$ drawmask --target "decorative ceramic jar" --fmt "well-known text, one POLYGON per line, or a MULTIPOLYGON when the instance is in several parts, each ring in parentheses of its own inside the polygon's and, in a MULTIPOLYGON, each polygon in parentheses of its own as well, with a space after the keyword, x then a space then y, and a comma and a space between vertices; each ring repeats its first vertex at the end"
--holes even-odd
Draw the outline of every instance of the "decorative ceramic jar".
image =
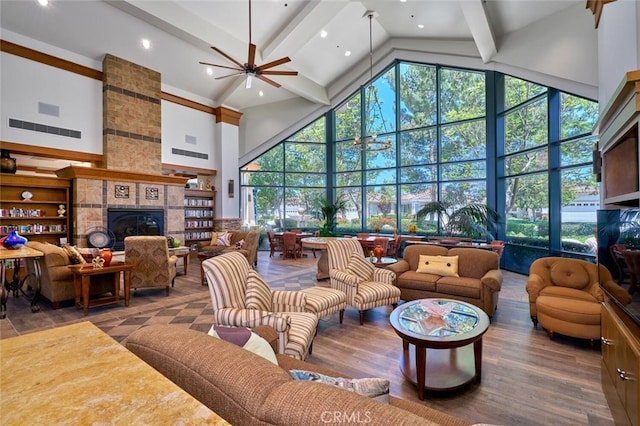
POLYGON ((0 152, 0 172, 5 173, 9 173, 16 174, 16 159, 10 156, 9 150, 3 149, 0 152))
POLYGON ((102 248, 99 253, 99 257, 103 259, 104 261, 104 266, 109 266, 112 259, 112 254, 111 250, 107 248, 102 248))
POLYGON ((374 253, 377 259, 377 262, 380 263, 383 255, 383 249, 381 245, 376 245, 374 249, 374 253))
POLYGON ((11 230, 5 238, 3 243, 6 248, 11 249, 17 249, 21 247, 28 241, 26 237, 20 236, 15 230, 11 230))

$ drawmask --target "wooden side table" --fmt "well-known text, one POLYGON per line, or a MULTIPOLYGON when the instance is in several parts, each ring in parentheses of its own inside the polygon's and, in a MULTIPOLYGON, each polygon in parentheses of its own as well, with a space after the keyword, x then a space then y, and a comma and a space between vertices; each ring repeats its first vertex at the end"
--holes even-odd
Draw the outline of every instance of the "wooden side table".
POLYGON ((24 292, 22 288, 24 281, 19 279, 20 260, 34 259, 34 271, 36 286, 35 293, 31 301, 31 311, 34 313, 39 311, 40 309, 37 303, 40 293, 40 274, 41 268, 39 263, 39 259, 44 256, 44 253, 26 246, 23 246, 18 249, 0 249, 0 319, 6 318, 6 303, 10 292, 14 292, 14 296, 18 296, 18 291, 24 292), (13 278, 10 282, 6 282, 6 262, 11 260, 14 261, 14 269, 13 278))
POLYGON ((118 261, 114 261, 108 266, 100 268, 93 268, 91 264, 77 265, 69 265, 74 275, 74 283, 75 303, 77 308, 83 307, 84 315, 87 316, 89 307, 100 306, 113 303, 119 303, 120 298, 119 294, 120 288, 120 272, 124 273, 124 298, 125 306, 129 306, 131 282, 131 272, 133 265, 118 261), (90 292, 91 276, 110 274, 113 280, 114 296, 108 296, 90 300, 90 292))

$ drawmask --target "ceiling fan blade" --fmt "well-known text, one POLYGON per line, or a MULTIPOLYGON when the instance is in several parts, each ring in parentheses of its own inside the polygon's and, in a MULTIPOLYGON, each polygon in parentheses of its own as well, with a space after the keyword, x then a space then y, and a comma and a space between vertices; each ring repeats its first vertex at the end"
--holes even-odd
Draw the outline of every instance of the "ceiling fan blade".
POLYGON ((277 88, 280 88, 281 86, 281 85, 270 79, 259 74, 255 76, 261 80, 277 88))
POLYGON ((298 72, 296 71, 262 71, 261 74, 266 75, 277 75, 290 76, 294 76, 298 75, 298 72))
POLYGON ((258 68, 263 71, 270 68, 286 63, 291 61, 289 57, 284 57, 279 59, 257 67, 258 68))
POLYGON ((240 71, 244 71, 244 69, 242 68, 232 67, 216 64, 215 64, 204 62, 201 61, 200 64, 216 67, 234 70, 240 71))
POLYGON ((213 46, 211 46, 212 49, 221 55, 235 64, 241 69, 244 69, 244 65, 225 53, 221 50, 213 46))
POLYGON ((230 74, 218 77, 215 78, 215 80, 223 79, 229 77, 245 74, 244 70, 239 72, 230 74))
POLYGON ((249 44, 248 56, 248 60, 247 64, 251 65, 250 66, 255 64, 256 45, 252 43, 249 44))

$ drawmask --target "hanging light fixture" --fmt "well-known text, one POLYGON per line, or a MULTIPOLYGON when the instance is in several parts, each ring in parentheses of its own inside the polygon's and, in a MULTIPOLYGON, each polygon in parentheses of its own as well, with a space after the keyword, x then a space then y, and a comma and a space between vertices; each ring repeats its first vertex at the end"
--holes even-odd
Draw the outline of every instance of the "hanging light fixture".
MULTIPOLYGON (((372 21, 375 12, 368 10, 365 14, 369 19, 369 29, 370 47, 369 51, 370 75, 369 85, 366 89, 365 96, 365 110, 363 116, 366 124, 369 121, 369 114, 373 106, 377 108, 380 115, 385 133, 387 132, 386 124, 382 108, 377 95, 377 89, 373 84, 373 62, 372 33, 372 21)), ((382 140, 378 140, 378 135, 374 133, 369 136, 356 136, 353 143, 354 147, 362 151, 382 151, 390 148, 392 143, 391 135, 382 140)), ((365 135, 367 132, 365 123, 365 135)), ((373 125, 373 120, 371 120, 373 125)))

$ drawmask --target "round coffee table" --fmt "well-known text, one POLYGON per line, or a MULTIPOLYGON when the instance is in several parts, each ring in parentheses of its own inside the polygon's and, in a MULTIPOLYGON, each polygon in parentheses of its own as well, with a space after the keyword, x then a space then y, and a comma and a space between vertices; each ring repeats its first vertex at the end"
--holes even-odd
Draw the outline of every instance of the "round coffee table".
POLYGON ((482 338, 489 326, 489 318, 483 310, 471 304, 450 299, 421 299, 405 303, 392 311, 390 321, 394 330, 403 340, 403 351, 400 361, 400 368, 406 378, 416 385, 419 399, 424 400, 425 389, 431 391, 449 391, 461 388, 473 382, 480 383, 482 366, 482 338), (430 314, 421 302, 432 302, 441 306, 446 304, 453 309, 441 317, 430 314), (414 346, 414 351, 409 350, 409 345, 414 346))

